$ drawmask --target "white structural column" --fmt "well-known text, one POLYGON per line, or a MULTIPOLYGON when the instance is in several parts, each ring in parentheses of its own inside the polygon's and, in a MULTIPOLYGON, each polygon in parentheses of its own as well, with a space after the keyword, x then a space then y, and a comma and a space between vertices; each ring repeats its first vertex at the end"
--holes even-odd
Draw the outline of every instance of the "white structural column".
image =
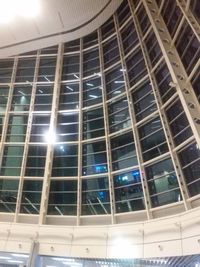
POLYGON ((105 76, 103 70, 103 63, 104 65, 103 54, 102 41, 101 32, 99 28, 98 33, 99 50, 100 68, 101 75, 102 91, 103 111, 104 117, 104 121, 106 144, 107 157, 108 171, 109 191, 110 198, 111 218, 111 223, 114 224, 115 222, 115 198, 114 193, 113 178, 111 173, 112 171, 111 152, 111 147, 109 137, 109 124, 108 120, 109 116, 106 102, 107 98, 106 97, 106 89, 105 76))
POLYGON ((82 182, 81 178, 82 174, 82 141, 83 125, 82 121, 83 115, 82 109, 83 97, 83 80, 82 82, 83 74, 83 52, 82 54, 83 46, 83 40, 81 37, 80 42, 80 56, 79 63, 80 61, 79 70, 79 80, 80 78, 79 85, 79 118, 78 123, 79 121, 78 128, 79 129, 78 136, 78 172, 77 191, 77 225, 80 225, 80 220, 82 205, 82 182))
MULTIPOLYGON (((42 191, 41 202, 40 211, 39 224, 43 224, 45 223, 48 206, 48 200, 50 185, 51 171, 53 162, 53 158, 54 144, 53 144, 50 139, 49 142, 47 146, 47 150, 45 168, 43 186, 42 191)), ((51 113, 49 132, 49 135, 53 134, 54 136, 56 127, 57 119, 57 114, 59 101, 60 89, 60 82, 62 70, 63 50, 63 44, 59 44, 58 49, 58 53, 56 65, 55 80, 53 92, 52 108, 51 113)))
MULTIPOLYGON (((151 83, 153 92, 157 107, 163 130, 165 134, 167 145, 168 143, 169 152, 174 168, 179 185, 184 205, 186 210, 190 208, 190 204, 186 201, 189 197, 187 188, 184 180, 183 175, 179 161, 176 152, 174 152, 174 144, 170 129, 168 123, 166 115, 164 111, 161 98, 155 77, 154 72, 153 74, 151 62, 149 58, 148 52, 146 47, 142 41, 142 33, 137 19, 133 14, 134 21, 137 26, 137 31, 140 42, 145 62, 151 83)), ((177 95, 173 95, 171 99, 175 100, 173 99, 178 96, 177 95)))
MULTIPOLYGON (((136 124, 136 118, 134 110, 132 103, 132 99, 131 97, 129 84, 128 80, 127 73, 126 71, 123 71, 123 73, 125 84, 126 95, 127 99, 127 103, 131 120, 131 124, 133 131, 134 142, 135 146, 138 163, 140 174, 142 187, 144 194, 144 199, 145 207, 147 214, 147 218, 151 220, 152 216, 150 209, 150 199, 147 182, 144 176, 145 171, 143 166, 142 164, 143 162, 141 144, 140 146, 139 136, 136 124)), ((115 24, 117 29, 116 32, 117 32, 118 44, 120 53, 121 63, 124 70, 127 70, 126 64, 125 62, 123 48, 122 41, 121 37, 119 33, 119 27, 116 15, 114 16, 115 24)), ((140 45, 141 47, 141 42, 140 45)))
POLYGON ((188 77, 177 51, 174 45, 172 45, 172 40, 170 35, 164 22, 162 17, 159 13, 159 10, 155 0, 142 0, 157 39, 170 72, 172 79, 180 100, 183 106, 186 115, 191 127, 197 143, 200 148, 200 107, 196 96, 194 92, 190 82, 188 81, 188 77))
POLYGON ((37 83, 36 85, 39 68, 40 59, 39 54, 40 56, 40 52, 38 49, 37 54, 35 68, 33 83, 31 83, 32 87, 31 97, 28 118, 26 134, 26 138, 25 140, 23 157, 21 166, 21 170, 19 183, 17 200, 16 207, 15 217, 14 221, 17 222, 18 222, 18 215, 20 211, 20 207, 22 196, 22 194, 24 179, 26 164, 27 159, 29 142, 30 138, 32 124, 33 118, 33 114, 34 106, 36 91, 37 83))

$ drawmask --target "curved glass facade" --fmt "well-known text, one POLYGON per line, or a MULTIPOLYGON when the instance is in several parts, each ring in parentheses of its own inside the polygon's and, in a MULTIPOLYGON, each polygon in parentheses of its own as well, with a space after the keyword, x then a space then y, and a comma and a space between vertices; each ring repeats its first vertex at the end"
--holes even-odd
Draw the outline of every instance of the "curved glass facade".
MULTIPOLYGON (((199 126, 200 120, 199 106, 200 98, 199 79, 200 75, 199 60, 200 50, 198 34, 178 1, 143 1, 132 0, 124 1, 112 17, 96 31, 85 37, 56 46, 5 59, 0 60, 0 213, 11 213, 14 221, 19 221, 20 216, 34 216, 44 224, 47 218, 69 218, 71 224, 81 223, 81 218, 92 218, 97 217, 108 218, 107 222, 113 223, 124 214, 141 214, 141 219, 153 218, 155 210, 181 205, 186 210, 193 207, 191 203, 194 198, 198 198, 200 193, 200 157, 199 142, 200 130, 199 126), (176 52, 172 63, 166 44, 170 45, 176 52), (155 19, 157 13, 160 17, 159 25, 155 19), (166 39, 162 39, 162 33, 166 33, 166 39), (179 68, 179 75, 173 68, 179 68)), ((193 19, 198 23, 198 1, 191 1, 190 12, 194 15, 193 19)))

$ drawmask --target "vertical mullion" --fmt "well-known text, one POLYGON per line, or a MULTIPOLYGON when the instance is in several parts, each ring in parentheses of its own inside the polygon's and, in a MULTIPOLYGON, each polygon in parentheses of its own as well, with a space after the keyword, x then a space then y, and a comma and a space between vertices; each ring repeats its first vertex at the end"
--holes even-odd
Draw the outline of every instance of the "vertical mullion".
MULTIPOLYGON (((54 144, 48 143, 47 148, 46 160, 45 167, 44 177, 42 190, 41 203, 40 209, 39 224, 44 224, 46 220, 47 211, 48 207, 48 200, 50 187, 51 177, 51 173, 53 162, 53 160, 54 144)), ((60 91, 60 83, 62 71, 63 51, 63 45, 61 42, 58 47, 58 53, 57 57, 56 68, 54 84, 53 94, 52 105, 50 123, 49 131, 50 133, 54 133, 56 128, 57 118, 57 113, 59 101, 60 91)))
POLYGON ((8 127, 9 121, 9 113, 11 109, 12 97, 13 95, 14 85, 17 69, 18 62, 18 58, 16 56, 14 60, 12 75, 11 80, 9 87, 8 99, 6 109, 6 111, 4 115, 4 119, 2 135, 0 145, 0 163, 2 163, 4 147, 5 145, 6 135, 8 127))
POLYGON ((112 172, 111 152, 111 149, 109 137, 109 131, 108 112, 106 102, 106 91, 105 76, 103 64, 104 62, 103 57, 102 38, 100 29, 99 28, 98 33, 99 50, 100 68, 101 75, 102 89, 102 96, 103 108, 104 118, 106 146, 107 161, 108 167, 108 172, 109 192, 110 197, 111 215, 111 223, 114 224, 115 222, 115 201, 114 190, 112 172))
MULTIPOLYGON (((145 206, 147 214, 147 218, 150 219, 152 216, 150 210, 150 198, 146 181, 143 176, 144 176, 144 171, 142 154, 142 150, 140 144, 138 132, 136 124, 136 118, 132 103, 132 99, 131 98, 129 85, 128 81, 127 72, 123 71, 123 73, 125 84, 125 88, 128 106, 129 114, 130 114, 132 130, 133 134, 136 153, 138 161, 139 170, 141 179, 142 189, 143 189, 145 206)), ((117 19, 115 13, 114 19, 117 30, 117 35, 118 43, 120 54, 121 66, 122 64, 123 69, 127 70, 126 64, 125 62, 122 41, 119 31, 119 27, 117 19)), ((134 15, 131 12, 132 16, 134 15)), ((131 5, 130 8, 131 10, 131 5)))
POLYGON ((34 104, 36 92, 38 72, 39 68, 40 59, 39 54, 40 56, 40 52, 38 49, 37 54, 35 68, 34 76, 31 94, 31 98, 30 102, 28 118, 26 134, 25 142, 24 147, 23 158, 21 166, 20 178, 18 190, 17 203, 16 208, 15 221, 16 223, 18 219, 18 215, 20 211, 20 206, 21 202, 22 194, 24 179, 26 164, 28 152, 28 150, 30 138, 31 129, 33 116, 34 104))
POLYGON ((77 195, 77 225, 80 225, 80 219, 82 207, 82 182, 81 178, 82 174, 82 122, 82 116, 83 110, 82 112, 83 98, 83 85, 82 87, 83 82, 82 77, 83 79, 83 40, 84 39, 80 38, 80 52, 79 65, 80 63, 79 70, 79 75, 80 79, 79 80, 79 130, 78 149, 78 168, 77 195))

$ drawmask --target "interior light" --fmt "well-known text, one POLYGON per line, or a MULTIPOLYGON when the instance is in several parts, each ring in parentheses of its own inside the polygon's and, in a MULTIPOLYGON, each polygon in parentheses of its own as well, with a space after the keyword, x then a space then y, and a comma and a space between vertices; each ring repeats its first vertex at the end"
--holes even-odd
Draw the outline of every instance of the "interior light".
POLYGON ((17 257, 25 258, 29 258, 29 256, 28 255, 20 254, 11 254, 12 256, 17 257))
POLYGON ((12 259, 10 257, 2 256, 0 256, 0 259, 4 259, 7 260, 12 259))
POLYGON ((45 141, 49 144, 54 144, 56 141, 56 135, 54 131, 52 130, 47 131, 44 135, 45 141))
POLYGON ((23 263, 23 261, 17 260, 8 260, 9 263, 23 263))
POLYGON ((79 77, 75 74, 73 74, 75 78, 79 79, 79 77))
POLYGON ((98 98, 98 96, 94 95, 89 95, 89 97, 94 98, 98 98))
POLYGON ((114 83, 116 84, 125 83, 125 81, 115 81, 114 83))
POLYGON ((65 87, 71 91, 74 91, 73 88, 72 88, 68 86, 65 87))
POLYGON ((6 23, 10 22, 17 16, 26 17, 31 18, 29 17, 34 17, 39 14, 40 9, 40 5, 39 0, 15 0, 0 0, 0 23, 6 23))
POLYGON ((69 261, 67 262, 71 261, 69 262, 74 262, 74 259, 61 258, 57 257, 58 258, 55 257, 51 259, 54 259, 52 260, 59 261, 69 261))

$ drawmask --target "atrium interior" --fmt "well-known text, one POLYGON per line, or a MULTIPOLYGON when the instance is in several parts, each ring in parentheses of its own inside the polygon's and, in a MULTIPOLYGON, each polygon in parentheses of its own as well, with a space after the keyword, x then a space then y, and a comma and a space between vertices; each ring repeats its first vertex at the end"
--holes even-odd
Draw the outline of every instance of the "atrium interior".
POLYGON ((196 0, 111 0, 102 2, 106 5, 89 20, 72 29, 39 37, 34 37, 11 44, 0 46, 0 252, 0 265, 5 266, 43 266, 96 267, 122 266, 126 267, 153 266, 184 266, 199 267, 200 231, 200 60, 200 2, 196 0), (94 21, 105 12, 104 20, 94 21))

